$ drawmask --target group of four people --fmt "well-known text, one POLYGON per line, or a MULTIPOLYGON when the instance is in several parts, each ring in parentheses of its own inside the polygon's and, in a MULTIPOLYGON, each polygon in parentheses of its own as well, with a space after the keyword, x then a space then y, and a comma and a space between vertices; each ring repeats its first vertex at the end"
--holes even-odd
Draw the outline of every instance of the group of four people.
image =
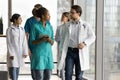
MULTIPOLYGON (((54 33, 52 25, 50 23, 50 16, 49 12, 46 8, 39 4, 36 4, 32 10, 33 16, 28 19, 27 20, 24 28, 20 27, 20 25, 22 21, 21 16, 18 14, 14 14, 11 18, 11 22, 13 22, 12 26, 8 28, 6 33, 7 35, 7 48, 8 53, 7 58, 9 74, 11 79, 14 80, 18 80, 19 69, 23 64, 23 59, 27 57, 28 53, 29 53, 31 64, 31 73, 33 80, 50 80, 50 75, 51 77, 52 70, 54 67, 52 50, 52 46, 54 42, 54 33)), ((62 80, 72 80, 73 70, 75 64, 75 72, 76 80, 83 80, 83 71, 89 69, 89 47, 95 40, 95 35, 91 27, 87 22, 83 21, 82 21, 80 17, 82 13, 82 8, 78 5, 73 5, 71 8, 70 13, 67 12, 63 13, 62 18, 63 24, 58 27, 56 31, 55 39, 58 43, 58 63, 57 68, 58 72, 62 73, 62 80)))

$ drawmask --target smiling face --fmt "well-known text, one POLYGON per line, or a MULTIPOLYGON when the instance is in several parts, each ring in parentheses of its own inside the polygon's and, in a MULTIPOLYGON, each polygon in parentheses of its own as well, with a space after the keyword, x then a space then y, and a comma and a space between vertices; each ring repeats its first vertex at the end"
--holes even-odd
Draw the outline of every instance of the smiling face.
POLYGON ((78 5, 73 5, 71 8, 70 12, 72 20, 73 19, 74 20, 79 19, 80 15, 81 17, 82 12, 82 8, 78 5))
POLYGON ((65 23, 68 22, 68 18, 66 16, 62 15, 61 22, 65 23))
POLYGON ((15 24, 21 25, 20 24, 22 23, 22 19, 20 15, 16 21, 16 19, 14 20, 15 24))
POLYGON ((80 13, 78 13, 74 10, 76 9, 72 9, 70 10, 71 18, 74 19, 78 19, 80 17, 80 13))
POLYGON ((49 21, 50 19, 50 14, 48 10, 45 8, 43 7, 37 10, 37 15, 36 13, 37 17, 38 17, 42 20, 40 21, 49 21))
POLYGON ((43 14, 43 19, 47 21, 51 20, 50 19, 50 14, 48 10, 44 16, 43 14))

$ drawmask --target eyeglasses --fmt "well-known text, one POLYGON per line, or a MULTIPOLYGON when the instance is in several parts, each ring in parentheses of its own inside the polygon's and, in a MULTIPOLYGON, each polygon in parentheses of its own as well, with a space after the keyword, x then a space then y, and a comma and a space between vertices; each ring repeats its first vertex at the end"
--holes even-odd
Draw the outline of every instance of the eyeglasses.
POLYGON ((72 14, 75 14, 77 12, 71 12, 73 11, 69 12, 72 14))

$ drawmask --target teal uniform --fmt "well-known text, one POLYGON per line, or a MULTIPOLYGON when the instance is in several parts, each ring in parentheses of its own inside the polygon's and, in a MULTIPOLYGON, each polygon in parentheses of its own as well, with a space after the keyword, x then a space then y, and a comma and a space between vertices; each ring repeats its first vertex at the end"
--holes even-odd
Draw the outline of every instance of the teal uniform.
MULTIPOLYGON (((35 17, 31 16, 33 17, 28 18, 26 22, 24 27, 25 31, 25 32, 30 34, 31 29, 35 23, 39 22, 38 21, 35 17)), ((32 49, 34 46, 30 43, 30 39, 31 35, 29 35, 28 44, 28 45, 30 49, 31 53, 33 53, 32 50, 32 49)))
MULTIPOLYGON (((52 50, 52 46, 49 42, 43 41, 45 42, 42 42, 38 44, 33 44, 34 48, 32 49, 34 54, 32 54, 31 63, 31 68, 37 70, 52 69, 54 68, 53 59, 52 50)), ((37 40, 41 37, 40 36, 44 35, 48 35, 52 40, 54 40, 53 29, 50 23, 48 22, 46 23, 46 27, 43 27, 41 20, 40 22, 36 23, 32 28, 31 32, 30 33, 31 37, 30 38, 31 44, 32 42, 32 41, 37 40)))

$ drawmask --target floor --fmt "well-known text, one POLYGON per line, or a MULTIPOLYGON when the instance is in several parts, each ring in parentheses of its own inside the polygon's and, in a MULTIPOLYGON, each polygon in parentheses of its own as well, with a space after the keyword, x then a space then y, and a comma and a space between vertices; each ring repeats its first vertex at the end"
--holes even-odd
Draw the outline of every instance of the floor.
MULTIPOLYGON (((21 76, 23 75, 20 75, 18 80, 32 80, 31 76, 29 75, 23 76, 25 75, 21 76)), ((61 80, 61 78, 57 77, 59 76, 53 75, 51 76, 51 80, 61 80)), ((73 80, 76 78, 74 77, 73 75, 73 80)), ((90 80, 94 80, 92 79, 87 79, 90 80)))
MULTIPOLYGON (((32 80, 31 76, 29 75, 25 76, 19 76, 19 79, 17 80, 32 80)), ((51 78, 51 80, 62 80, 58 77, 53 75, 51 78)))
MULTIPOLYGON (((31 76, 29 75, 23 76, 25 75, 20 75, 18 80, 32 80, 31 76)), ((119 75, 110 75, 112 76, 108 79, 111 80, 120 80, 120 75, 119 77, 120 73, 119 75)), ((54 75, 52 75, 51 80, 61 80, 58 76, 54 75)), ((94 80, 96 79, 90 78, 90 76, 86 78, 89 80, 94 80)), ((73 80, 75 80, 75 77, 73 75, 73 80)))
MULTIPOLYGON (((32 80, 31 76, 29 75, 19 75, 19 79, 17 80, 32 80)), ((119 77, 120 74, 112 74, 109 78, 108 80, 120 80, 120 75, 119 77)), ((52 75, 51 78, 51 80, 61 80, 58 76, 54 75, 52 75)), ((94 77, 93 76, 87 76, 86 78, 89 80, 96 80, 92 78, 94 77)), ((75 77, 73 75, 73 80, 75 80, 75 77)), ((1 80, 1 79, 0 78, 0 80, 1 80)), ((9 78, 9 80, 10 80, 10 79, 9 78)))

